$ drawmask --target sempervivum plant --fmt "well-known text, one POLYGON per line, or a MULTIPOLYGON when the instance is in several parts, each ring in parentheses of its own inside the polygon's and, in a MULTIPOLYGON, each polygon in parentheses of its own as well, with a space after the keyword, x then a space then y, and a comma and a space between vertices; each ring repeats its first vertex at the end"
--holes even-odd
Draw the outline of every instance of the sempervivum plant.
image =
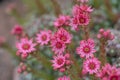
POLYGON ((78 0, 79 5, 78 3, 74 6, 72 11, 72 15, 59 15, 59 16, 53 23, 54 27, 51 29, 47 29, 44 25, 44 29, 40 29, 40 31, 33 36, 29 36, 24 30, 21 26, 17 25, 13 28, 12 33, 17 36, 17 40, 16 45, 17 50, 16 55, 22 58, 21 59, 22 64, 18 67, 18 72, 21 73, 25 72, 30 73, 36 77, 34 80, 120 80, 120 68, 118 68, 109 64, 106 54, 106 48, 108 40, 112 40, 114 39, 114 35, 112 34, 110 30, 100 29, 97 35, 95 36, 98 38, 99 42, 99 52, 96 48, 96 42, 90 36, 90 28, 89 26, 92 18, 91 15, 94 9, 90 6, 89 5, 89 0, 78 0), (82 39, 81 40, 77 39, 75 39, 76 35, 74 33, 78 34, 77 37, 81 37, 82 33, 82 39))

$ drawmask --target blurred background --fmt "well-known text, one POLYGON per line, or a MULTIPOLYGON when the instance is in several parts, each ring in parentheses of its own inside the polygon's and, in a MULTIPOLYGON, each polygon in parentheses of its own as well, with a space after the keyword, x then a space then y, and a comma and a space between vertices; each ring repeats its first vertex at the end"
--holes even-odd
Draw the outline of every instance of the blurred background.
MULTIPOLYGON (((35 32, 37 32, 37 29, 46 27, 47 25, 49 29, 53 27, 52 22, 59 14, 67 14, 71 15, 71 13, 73 5, 77 3, 76 0, 0 0, 0 47, 0 80, 22 80, 24 79, 19 79, 19 74, 16 73, 17 60, 16 59, 13 54, 11 56, 11 53, 14 53, 16 49, 15 48, 15 38, 11 33, 11 31, 15 24, 19 24, 22 26, 24 26, 26 32, 27 31, 28 32, 30 36, 34 35, 35 32), (2 48, 2 43, 4 43, 8 45, 13 49, 11 50, 9 50, 3 47, 2 48)), ((91 4, 94 9, 94 11, 92 14, 92 22, 90 25, 92 32, 92 37, 96 35, 93 34, 98 31, 101 28, 109 28, 112 32, 116 36, 114 41, 110 42, 109 43, 107 49, 107 55, 109 58, 111 63, 117 65, 119 68, 120 66, 120 0, 90 0, 90 6, 91 4)))

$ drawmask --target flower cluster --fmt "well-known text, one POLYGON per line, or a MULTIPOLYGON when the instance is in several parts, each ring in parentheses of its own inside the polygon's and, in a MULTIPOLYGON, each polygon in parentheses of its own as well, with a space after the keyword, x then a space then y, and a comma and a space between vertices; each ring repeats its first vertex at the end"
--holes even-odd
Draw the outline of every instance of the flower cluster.
POLYGON ((52 65, 54 69, 55 70, 59 70, 61 72, 65 72, 68 68, 69 70, 71 63, 72 65, 72 61, 70 59, 70 54, 68 53, 64 54, 66 55, 60 54, 56 56, 53 56, 54 59, 50 61, 54 64, 52 65))
MULTIPOLYGON (((72 10, 73 14, 73 18, 71 20, 70 26, 71 25, 73 29, 78 30, 79 28, 77 27, 82 26, 82 27, 88 25, 90 21, 90 14, 93 10, 90 5, 89 7, 87 4, 83 4, 79 5, 75 5, 73 8, 73 12, 72 10)), ((84 0, 85 1, 81 0, 81 2, 85 2, 83 1, 87 2, 87 0, 86 1, 84 0)))
POLYGON ((26 72, 27 66, 23 63, 21 62, 19 65, 18 69, 17 67, 17 72, 20 73, 24 72, 25 70, 26 72))
POLYGON ((98 72, 96 76, 100 78, 102 79, 100 80, 120 80, 120 68, 116 68, 115 66, 111 66, 110 64, 106 64, 106 65, 102 67, 102 69, 98 72))
POLYGON ((70 33, 63 28, 59 28, 61 29, 57 29, 59 30, 54 34, 52 38, 51 43, 52 50, 53 50, 55 54, 61 54, 65 51, 66 45, 67 44, 71 42, 72 36, 70 33))
MULTIPOLYGON (((65 73, 72 76, 70 77, 72 78, 65 76, 60 77, 56 80, 70 80, 75 77, 76 78, 77 76, 77 79, 75 80, 79 80, 79 78, 83 78, 84 75, 90 75, 94 77, 94 76, 101 79, 102 80, 120 80, 120 68, 117 69, 115 66, 111 66, 110 64, 105 64, 107 63, 106 61, 108 60, 103 60, 104 61, 103 63, 101 59, 104 59, 106 56, 106 52, 105 50, 106 44, 103 44, 104 41, 101 41, 100 44, 100 55, 94 55, 97 50, 95 48, 96 45, 94 40, 90 38, 91 37, 87 35, 88 33, 88 28, 87 26, 90 22, 90 15, 93 10, 92 7, 87 4, 88 0, 77 0, 81 2, 81 5, 75 5, 73 8, 73 17, 68 16, 64 15, 61 15, 55 20, 54 25, 57 30, 53 33, 53 31, 49 30, 40 30, 40 32, 36 34, 36 35, 35 39, 31 38, 29 38, 28 34, 26 37, 20 36, 19 42, 16 43, 16 48, 18 49, 16 54, 17 56, 21 56, 24 59, 26 59, 30 53, 37 52, 34 54, 30 56, 32 56, 41 61, 41 63, 45 64, 49 67, 47 63, 47 58, 43 55, 42 57, 38 55, 36 55, 40 48, 38 48, 39 46, 42 47, 46 45, 51 47, 48 47, 53 51, 52 60, 48 60, 48 63, 52 63, 53 70, 57 70, 60 72, 65 73), (71 39, 74 37, 70 32, 71 29, 68 29, 71 27, 65 27, 67 26, 72 26, 73 29, 78 30, 80 25, 83 29, 82 29, 85 34, 84 35, 85 39, 81 40, 78 47, 77 48, 71 44, 76 43, 71 39), (75 55, 75 50, 80 57, 82 64, 82 66, 81 67, 77 66, 80 64, 75 55), (41 44, 39 45, 37 47, 37 44, 41 44), (96 57, 98 56, 99 58, 96 57), (73 74, 72 72, 73 70, 73 74)), ((98 36, 97 34, 98 39, 102 39, 106 41, 109 40, 113 40, 114 38, 114 37, 109 30, 100 29, 99 32, 98 36)), ((17 35, 19 35, 18 36, 23 34, 23 29, 21 26, 17 25, 13 28, 12 33, 12 34, 17 35)), ((26 70, 26 66, 22 64, 21 63, 19 68, 18 69, 19 74, 25 70, 26 70)))
POLYGON ((99 39, 112 40, 114 39, 114 35, 110 33, 112 32, 109 30, 100 29, 98 34, 97 37, 99 39))

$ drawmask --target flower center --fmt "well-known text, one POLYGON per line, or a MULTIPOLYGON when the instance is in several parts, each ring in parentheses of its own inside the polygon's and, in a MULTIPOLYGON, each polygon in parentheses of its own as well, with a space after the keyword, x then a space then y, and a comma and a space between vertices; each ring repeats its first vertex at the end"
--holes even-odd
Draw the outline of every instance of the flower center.
POLYGON ((66 41, 67 39, 68 38, 64 35, 63 35, 59 38, 63 41, 66 41))
POLYGON ((63 64, 64 60, 61 58, 60 57, 57 61, 58 66, 59 65, 63 64))
POLYGON ((91 62, 90 62, 88 66, 90 70, 91 69, 92 70, 96 68, 96 67, 95 63, 91 62))
POLYGON ((85 18, 83 18, 81 17, 79 21, 81 22, 79 23, 85 23, 85 18))
POLYGON ((62 43, 58 42, 56 43, 56 47, 60 49, 61 47, 62 49, 62 43))
POLYGON ((28 43, 24 43, 26 44, 23 44, 22 48, 25 50, 27 50, 31 47, 30 46, 28 43))
POLYGON ((45 41, 47 40, 47 36, 46 35, 42 35, 41 38, 44 42, 45 41))
POLYGON ((22 29, 21 28, 16 28, 16 30, 14 30, 18 33, 16 34, 20 34, 22 31, 22 29))
POLYGON ((119 80, 119 77, 116 75, 114 75, 110 77, 110 80, 119 80))
POLYGON ((85 46, 83 49, 83 50, 85 53, 89 53, 90 51, 90 47, 89 46, 85 46))

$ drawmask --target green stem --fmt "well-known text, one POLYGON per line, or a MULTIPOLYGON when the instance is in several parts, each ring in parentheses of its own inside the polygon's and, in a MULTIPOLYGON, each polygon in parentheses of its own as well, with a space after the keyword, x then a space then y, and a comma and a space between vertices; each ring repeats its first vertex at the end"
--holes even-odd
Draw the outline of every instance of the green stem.
MULTIPOLYGON (((71 59, 73 62, 73 68, 76 69, 77 74, 75 76, 79 79, 77 80, 82 80, 80 79, 82 76, 82 69, 80 69, 79 65, 76 59, 75 59, 73 54, 71 54, 71 59)), ((72 72, 71 71, 71 73, 72 73, 72 72)))
POLYGON ((28 68, 27 71, 31 73, 37 77, 45 79, 45 80, 52 80, 54 78, 51 79, 51 76, 49 74, 42 71, 36 70, 29 65, 27 63, 28 68), (47 77, 46 78, 46 76, 47 76, 47 77))
POLYGON ((34 57, 44 65, 44 67, 49 68, 47 69, 51 69, 51 65, 50 61, 48 61, 46 56, 42 55, 42 53, 40 53, 40 55, 37 53, 32 53, 31 55, 34 57))

